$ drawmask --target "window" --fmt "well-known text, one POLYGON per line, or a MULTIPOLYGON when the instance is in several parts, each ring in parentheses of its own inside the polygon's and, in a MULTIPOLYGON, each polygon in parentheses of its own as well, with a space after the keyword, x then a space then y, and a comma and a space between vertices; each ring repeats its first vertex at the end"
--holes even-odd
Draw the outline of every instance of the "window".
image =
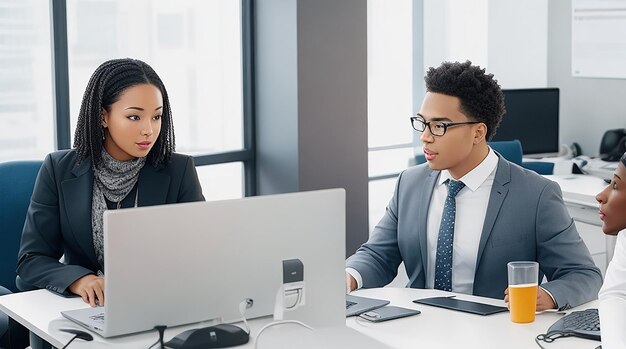
POLYGON ((203 187, 207 199, 231 198, 254 194, 254 145, 251 110, 251 69, 250 0, 183 0, 174 2, 166 0, 56 0, 0 1, 0 71, 3 77, 0 81, 0 116, 4 125, 0 130, 0 161, 15 159, 39 158, 56 149, 70 148, 84 91, 92 72, 103 62, 113 58, 130 57, 140 59, 151 65, 163 80, 170 98, 176 137, 176 151, 194 156, 203 187), (55 29, 51 34, 51 19, 55 29))
POLYGON ((128 57, 141 59, 151 65, 163 80, 170 98, 177 142, 177 151, 189 154, 207 154, 243 148, 242 74, 241 13, 241 2, 231 0, 203 1, 101 0, 69 0, 67 5, 69 78, 72 136, 77 119, 84 89, 92 73, 102 62, 113 58, 128 57))
POLYGON ((54 150, 54 112, 52 97, 51 55, 49 1, 41 0, 26 0, 22 1, 0 1, 0 123, 0 162, 15 159, 41 159, 46 154, 54 150))
POLYGON ((395 180, 399 172, 406 168, 413 155, 413 132, 409 119, 415 111, 413 109, 413 57, 412 0, 391 1, 379 0, 368 0, 368 30, 367 34, 368 58, 368 122, 369 174, 370 179, 369 190, 369 202, 370 232, 383 216, 387 204, 393 195, 395 180))

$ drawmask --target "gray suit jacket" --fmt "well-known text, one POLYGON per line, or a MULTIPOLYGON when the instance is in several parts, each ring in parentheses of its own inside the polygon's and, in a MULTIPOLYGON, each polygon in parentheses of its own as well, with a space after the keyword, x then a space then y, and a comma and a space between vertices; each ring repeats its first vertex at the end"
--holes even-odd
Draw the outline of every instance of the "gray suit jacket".
MULTIPOLYGON (((529 260, 539 262, 541 272, 540 281, 545 273, 548 281, 541 286, 551 293, 560 309, 567 309, 597 298, 597 294, 602 283, 601 273, 595 265, 585 244, 581 239, 563 202, 558 184, 509 162, 500 156, 490 196, 477 256, 473 294, 501 299, 507 284, 507 262, 529 260)), ((409 281, 407 287, 425 288, 427 255, 427 219, 431 196, 440 172, 431 170, 426 164, 407 169, 399 176, 394 194, 383 217, 372 233, 369 240, 356 251, 346 262, 347 267, 355 269, 361 274, 364 288, 381 287, 391 282, 396 275, 399 264, 404 261, 409 281)))
MULTIPOLYGON (((90 158, 76 166, 76 150, 62 150, 47 156, 38 175, 27 214, 23 232, 17 268, 17 273, 22 280, 35 287, 42 288, 65 295, 69 295, 68 286, 81 277, 88 274, 95 274, 100 268, 93 245, 91 218, 93 175, 90 158), (64 264, 58 261, 64 255, 64 264)), ((172 154, 171 162, 155 167, 147 162, 140 171, 138 185, 138 206, 143 206, 198 201, 205 201, 192 158, 184 155, 172 154)))

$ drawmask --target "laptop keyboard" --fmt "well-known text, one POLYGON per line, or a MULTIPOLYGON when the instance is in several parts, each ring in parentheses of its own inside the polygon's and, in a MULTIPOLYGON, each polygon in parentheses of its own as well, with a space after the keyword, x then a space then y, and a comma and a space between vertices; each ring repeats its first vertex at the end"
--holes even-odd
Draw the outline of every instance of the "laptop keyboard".
POLYGON ((346 300, 346 309, 348 309, 354 305, 358 303, 354 302, 353 302, 346 300))
POLYGON ((95 322, 102 324, 104 324, 104 317, 105 315, 103 311, 102 313, 96 314, 89 317, 89 318, 95 322))
POLYGON ((570 336, 576 336, 596 340, 600 340, 600 323, 597 309, 588 309, 583 311, 575 311, 565 316, 554 323, 549 329, 547 334, 550 335, 551 333, 558 332, 570 336))

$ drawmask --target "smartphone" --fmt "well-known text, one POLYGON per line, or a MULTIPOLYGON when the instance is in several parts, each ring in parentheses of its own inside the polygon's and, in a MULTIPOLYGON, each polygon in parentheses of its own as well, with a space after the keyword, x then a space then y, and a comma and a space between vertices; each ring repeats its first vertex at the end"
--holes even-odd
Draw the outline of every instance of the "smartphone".
POLYGON ((367 320, 373 322, 381 322, 389 320, 401 318, 415 315, 420 314, 420 311, 412 309, 405 308, 394 306, 385 306, 380 308, 360 314, 359 317, 367 320))

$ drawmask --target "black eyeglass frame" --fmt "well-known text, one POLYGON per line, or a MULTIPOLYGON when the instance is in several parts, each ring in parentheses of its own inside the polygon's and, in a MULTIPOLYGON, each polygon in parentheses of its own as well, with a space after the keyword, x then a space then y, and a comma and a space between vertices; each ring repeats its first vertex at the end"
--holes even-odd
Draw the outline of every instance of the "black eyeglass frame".
POLYGON ((418 113, 417 112, 416 116, 410 117, 411 124, 413 129, 418 132, 424 132, 427 126, 432 135, 437 136, 442 136, 446 133, 448 128, 456 126, 474 124, 483 123, 480 121, 457 122, 453 122, 433 121, 439 124, 443 125, 443 132, 440 134, 432 131, 431 125, 432 121, 426 122, 424 116, 418 113), (416 122, 423 126, 421 130, 417 128, 415 124, 416 122))

